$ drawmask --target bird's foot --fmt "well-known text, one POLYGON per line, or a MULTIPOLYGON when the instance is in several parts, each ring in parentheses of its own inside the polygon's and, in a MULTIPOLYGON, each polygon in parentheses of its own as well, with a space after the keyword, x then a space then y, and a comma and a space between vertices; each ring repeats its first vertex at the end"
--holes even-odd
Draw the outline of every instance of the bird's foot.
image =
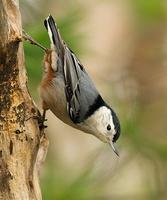
POLYGON ((46 124, 45 126, 44 123, 46 121, 48 120, 45 118, 46 112, 46 110, 44 110, 42 116, 41 113, 39 111, 38 109, 38 114, 36 115, 31 116, 25 120, 27 121, 31 119, 34 119, 38 121, 39 129, 41 130, 47 128, 46 124))

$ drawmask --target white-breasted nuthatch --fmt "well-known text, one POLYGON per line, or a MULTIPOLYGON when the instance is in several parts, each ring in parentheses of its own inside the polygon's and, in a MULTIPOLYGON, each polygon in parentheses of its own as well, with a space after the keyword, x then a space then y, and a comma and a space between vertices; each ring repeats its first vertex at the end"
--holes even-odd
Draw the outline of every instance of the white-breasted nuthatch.
POLYGON ((51 49, 47 51, 45 55, 44 62, 44 74, 40 89, 40 94, 43 102, 43 106, 44 112, 49 109, 61 120, 65 123, 75 128, 94 135, 102 141, 110 144, 115 153, 118 155, 118 153, 114 145, 120 135, 120 125, 119 120, 116 114, 111 107, 108 106, 102 98, 83 66, 73 52, 67 47, 66 43, 62 40, 56 24, 51 14, 46 20, 45 18, 44 24, 48 32, 50 38, 51 44, 51 49))

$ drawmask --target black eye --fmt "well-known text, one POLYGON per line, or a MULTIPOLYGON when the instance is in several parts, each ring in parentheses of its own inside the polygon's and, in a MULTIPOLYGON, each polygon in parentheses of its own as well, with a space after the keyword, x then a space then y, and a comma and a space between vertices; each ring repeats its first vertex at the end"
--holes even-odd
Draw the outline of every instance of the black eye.
POLYGON ((111 125, 109 124, 108 123, 107 128, 108 131, 111 130, 111 125))

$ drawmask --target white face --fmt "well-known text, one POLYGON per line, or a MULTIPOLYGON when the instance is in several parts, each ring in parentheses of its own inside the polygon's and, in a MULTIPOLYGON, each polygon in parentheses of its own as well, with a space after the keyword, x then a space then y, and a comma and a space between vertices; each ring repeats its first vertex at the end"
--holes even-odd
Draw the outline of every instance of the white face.
POLYGON ((96 112, 82 123, 80 123, 80 129, 88 133, 91 133, 102 141, 109 144, 112 148, 118 157, 119 155, 119 154, 115 146, 113 139, 116 133, 115 126, 114 127, 113 117, 111 113, 111 110, 105 106, 104 106, 100 108, 96 111, 96 112))
POLYGON ((105 106, 99 108, 94 114, 85 121, 88 130, 87 131, 91 133, 100 139, 101 141, 106 142, 112 141, 113 138, 116 133, 113 121, 113 118, 111 114, 111 110, 105 106))

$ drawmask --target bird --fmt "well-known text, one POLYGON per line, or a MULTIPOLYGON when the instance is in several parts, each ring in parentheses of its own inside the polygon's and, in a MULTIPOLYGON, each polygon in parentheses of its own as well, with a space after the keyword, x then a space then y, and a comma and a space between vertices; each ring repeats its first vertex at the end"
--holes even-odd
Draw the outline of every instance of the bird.
POLYGON ((50 109, 56 117, 58 117, 60 120, 76 129, 83 131, 83 132, 91 134, 95 136, 103 142, 109 144, 112 148, 115 153, 119 156, 119 154, 115 144, 118 139, 120 135, 121 130, 120 126, 120 122, 114 110, 105 102, 100 94, 96 88, 95 85, 82 64, 73 51, 70 49, 62 38, 53 17, 50 14, 44 21, 44 25, 48 33, 51 42, 50 49, 47 50, 44 56, 44 64, 43 77, 40 86, 40 96, 42 100, 42 104, 44 116, 47 110, 50 109))

